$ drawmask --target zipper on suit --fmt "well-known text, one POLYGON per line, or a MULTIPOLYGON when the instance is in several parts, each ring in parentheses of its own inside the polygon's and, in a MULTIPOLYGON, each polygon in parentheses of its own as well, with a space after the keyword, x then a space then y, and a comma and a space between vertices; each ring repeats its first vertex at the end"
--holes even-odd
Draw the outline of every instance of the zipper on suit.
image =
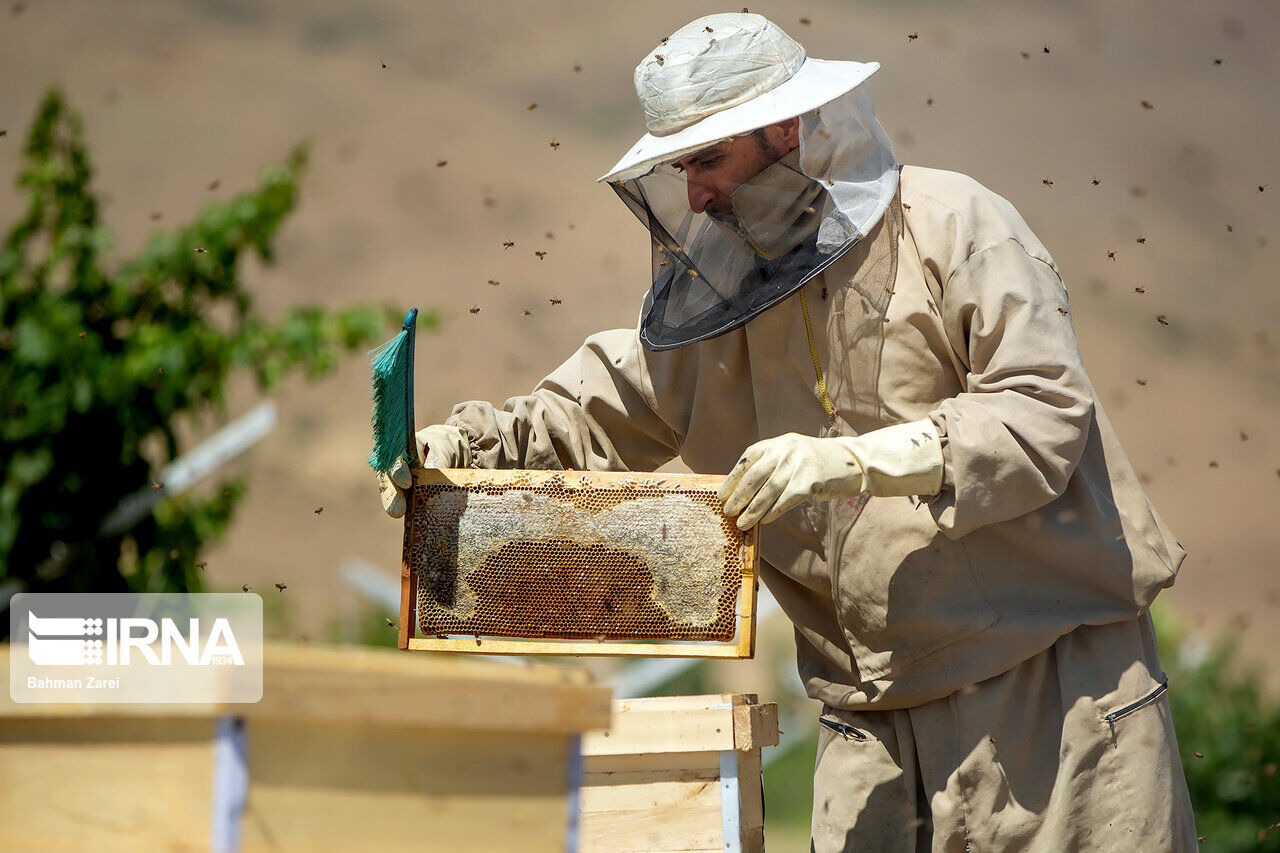
POLYGON ((1104 720, 1108 723, 1113 741, 1115 737, 1115 722, 1120 719, 1133 713, 1157 699, 1167 691, 1168 687, 1167 676, 1155 690, 1143 697, 1104 716, 1104 720))
POLYGON ((843 736, 846 740, 865 741, 870 738, 865 732, 852 726, 822 717, 819 717, 819 724, 843 736))

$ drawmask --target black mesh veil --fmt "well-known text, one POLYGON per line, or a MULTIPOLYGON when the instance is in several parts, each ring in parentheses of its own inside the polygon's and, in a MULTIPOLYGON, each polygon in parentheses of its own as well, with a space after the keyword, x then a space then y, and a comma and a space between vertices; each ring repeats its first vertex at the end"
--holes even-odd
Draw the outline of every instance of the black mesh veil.
POLYGON ((673 349, 731 331, 798 290, 857 243, 856 237, 834 243, 817 239, 821 220, 835 207, 819 183, 802 175, 794 166, 794 155, 770 167, 733 193, 735 217, 728 221, 690 210, 684 176, 671 165, 659 166, 641 178, 610 183, 620 197, 651 233, 653 284, 644 301, 640 329, 641 340, 649 350, 673 349))

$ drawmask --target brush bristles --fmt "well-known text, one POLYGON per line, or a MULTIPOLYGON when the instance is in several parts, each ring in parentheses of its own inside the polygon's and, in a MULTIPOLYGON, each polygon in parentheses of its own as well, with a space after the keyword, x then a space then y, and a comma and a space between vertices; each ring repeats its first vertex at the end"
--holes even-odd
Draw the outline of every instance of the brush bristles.
POLYGON ((410 333, 406 330, 372 352, 373 404, 372 424, 374 439, 374 447, 369 459, 370 466, 379 472, 387 473, 405 452, 409 441, 408 431, 409 415, 406 409, 407 391, 408 360, 413 355, 410 351, 410 333))

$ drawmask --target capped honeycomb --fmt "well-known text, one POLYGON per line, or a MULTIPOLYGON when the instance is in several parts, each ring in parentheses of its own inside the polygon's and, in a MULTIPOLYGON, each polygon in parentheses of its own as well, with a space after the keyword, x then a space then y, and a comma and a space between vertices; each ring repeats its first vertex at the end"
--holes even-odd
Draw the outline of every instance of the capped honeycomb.
POLYGON ((494 480, 419 482, 415 484, 410 525, 409 564, 416 576, 419 629, 425 636, 458 635, 560 639, 729 641, 735 634, 746 551, 741 530, 722 514, 714 489, 656 475, 611 479, 530 472, 494 472, 494 480))

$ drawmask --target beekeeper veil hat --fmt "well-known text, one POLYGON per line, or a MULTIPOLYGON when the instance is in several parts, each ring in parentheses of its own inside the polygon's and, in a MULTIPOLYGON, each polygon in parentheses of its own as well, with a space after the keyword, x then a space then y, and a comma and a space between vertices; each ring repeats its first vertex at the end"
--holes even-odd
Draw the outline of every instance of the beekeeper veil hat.
POLYGON ((650 350, 670 349, 728 332, 796 291, 865 236, 880 220, 897 189, 898 167, 888 138, 875 116, 867 81, 880 64, 809 59, 802 46, 761 15, 732 13, 706 16, 677 30, 638 64, 634 80, 649 130, 601 181, 608 182, 652 233, 653 284, 644 301, 640 337, 650 350), (798 116, 799 149, 769 166, 731 193, 732 217, 691 211, 685 178, 676 161, 716 144, 798 116))

